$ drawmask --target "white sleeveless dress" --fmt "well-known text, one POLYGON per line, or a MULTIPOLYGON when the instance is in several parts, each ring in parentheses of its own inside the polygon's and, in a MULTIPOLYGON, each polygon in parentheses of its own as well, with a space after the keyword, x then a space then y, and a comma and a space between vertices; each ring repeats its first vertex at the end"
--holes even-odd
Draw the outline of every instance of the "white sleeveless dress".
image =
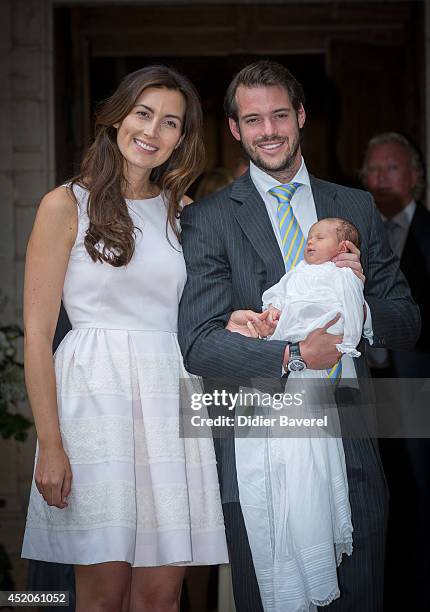
POLYGON ((70 460, 73 476, 71 492, 66 510, 48 506, 32 482, 22 557, 71 564, 92 564, 110 561, 125 561, 134 566, 157 566, 171 564, 215 564, 228 562, 213 443, 210 438, 184 439, 179 436, 179 379, 191 376, 184 370, 177 338, 178 305, 186 279, 186 269, 180 246, 170 226, 166 237, 167 208, 161 196, 145 200, 127 200, 129 211, 137 230, 134 256, 127 266, 116 268, 106 263, 93 263, 85 248, 84 239, 88 223, 86 208, 88 191, 75 185, 79 211, 78 235, 72 250, 63 289, 63 302, 73 328, 64 339, 55 354, 58 407, 63 444, 70 460))

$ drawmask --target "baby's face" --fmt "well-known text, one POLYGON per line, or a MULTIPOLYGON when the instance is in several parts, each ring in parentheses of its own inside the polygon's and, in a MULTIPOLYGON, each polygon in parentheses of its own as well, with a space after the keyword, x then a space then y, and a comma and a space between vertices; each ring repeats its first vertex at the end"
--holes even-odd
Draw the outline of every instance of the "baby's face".
POLYGON ((304 259, 309 264, 320 264, 330 261, 333 257, 339 253, 340 244, 336 230, 336 223, 331 221, 322 220, 314 224, 310 229, 304 254, 304 259))

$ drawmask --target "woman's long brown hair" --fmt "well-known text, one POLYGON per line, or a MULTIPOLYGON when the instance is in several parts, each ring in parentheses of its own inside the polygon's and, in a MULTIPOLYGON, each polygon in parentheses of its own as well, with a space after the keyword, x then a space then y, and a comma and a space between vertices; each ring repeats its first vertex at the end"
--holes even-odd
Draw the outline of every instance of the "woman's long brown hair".
POLYGON ((124 159, 117 144, 117 130, 113 125, 120 123, 131 111, 144 90, 151 87, 163 88, 180 91, 187 102, 181 142, 166 162, 151 171, 150 181, 162 191, 168 206, 168 222, 179 240, 179 231, 177 225, 182 200, 188 188, 202 171, 204 162, 204 149, 202 137, 202 112, 197 92, 191 82, 185 77, 169 67, 154 64, 127 75, 117 89, 100 107, 96 115, 95 126, 95 138, 82 163, 80 173, 71 181, 89 189, 88 207, 89 225, 85 238, 85 246, 93 261, 106 262, 118 268, 130 262, 134 252, 135 242, 135 227, 128 211, 124 196, 126 181, 124 174, 124 159))

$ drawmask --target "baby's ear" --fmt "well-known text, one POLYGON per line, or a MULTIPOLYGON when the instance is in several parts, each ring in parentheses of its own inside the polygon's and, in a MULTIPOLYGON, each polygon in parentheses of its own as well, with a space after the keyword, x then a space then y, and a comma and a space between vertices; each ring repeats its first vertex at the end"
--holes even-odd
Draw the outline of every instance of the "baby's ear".
POLYGON ((344 240, 339 243, 339 253, 344 253, 349 252, 349 250, 346 244, 346 241, 344 240))

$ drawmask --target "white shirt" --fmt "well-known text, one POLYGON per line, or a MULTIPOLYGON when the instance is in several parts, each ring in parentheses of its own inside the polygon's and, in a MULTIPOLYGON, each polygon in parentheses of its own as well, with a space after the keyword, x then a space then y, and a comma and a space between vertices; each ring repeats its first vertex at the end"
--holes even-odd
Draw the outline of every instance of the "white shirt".
MULTIPOLYGON (((291 200, 292 209, 295 216, 306 239, 312 225, 318 221, 315 204, 310 183, 309 175, 303 157, 302 158, 300 168, 296 174, 290 182, 300 182, 302 185, 294 194, 291 200)), ((259 168, 251 161, 250 164, 250 175, 255 187, 264 201, 281 253, 283 253, 281 236, 277 218, 277 214, 278 200, 271 194, 267 192, 272 188, 283 184, 259 168)), ((356 378, 356 373, 352 358, 345 354, 342 360, 342 378, 356 378)), ((367 312, 366 320, 363 327, 363 336, 367 338, 372 345, 373 341, 373 332, 370 308, 365 301, 367 312)))
POLYGON ((402 256, 409 230, 416 208, 416 202, 413 200, 402 210, 390 219, 381 214, 383 220, 386 227, 390 242, 391 248, 400 259, 402 256), (390 221, 394 222, 396 225, 396 231, 394 232, 387 227, 390 221))

